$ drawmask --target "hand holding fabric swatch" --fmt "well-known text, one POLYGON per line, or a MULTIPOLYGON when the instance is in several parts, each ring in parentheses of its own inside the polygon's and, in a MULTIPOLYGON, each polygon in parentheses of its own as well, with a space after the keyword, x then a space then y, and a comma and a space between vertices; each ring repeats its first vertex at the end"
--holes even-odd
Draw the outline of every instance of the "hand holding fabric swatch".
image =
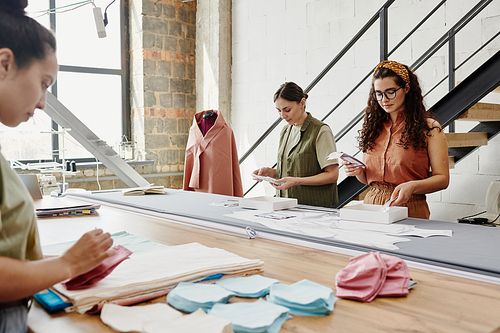
POLYGON ((110 274, 119 264, 130 256, 132 252, 126 248, 120 245, 112 247, 116 252, 115 255, 104 260, 101 264, 90 271, 70 279, 62 283, 66 288, 68 290, 77 290, 90 288, 110 274))

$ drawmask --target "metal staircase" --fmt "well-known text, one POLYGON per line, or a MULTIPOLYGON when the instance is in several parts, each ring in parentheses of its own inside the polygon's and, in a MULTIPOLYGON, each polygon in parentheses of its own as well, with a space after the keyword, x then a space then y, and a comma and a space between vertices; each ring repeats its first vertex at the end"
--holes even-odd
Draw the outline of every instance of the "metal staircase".
MULTIPOLYGON (((448 74, 426 93, 428 94, 447 80, 449 92, 431 108, 437 113, 438 119, 443 126, 448 128, 447 138, 449 142, 449 153, 451 165, 459 161, 500 132, 500 106, 482 103, 476 104, 486 95, 493 92, 500 84, 500 53, 499 51, 456 87, 455 72, 492 41, 500 35, 500 31, 493 36, 461 63, 457 66, 455 62, 455 36, 484 9, 494 0, 481 0, 454 25, 444 34, 410 66, 415 71, 444 46, 448 46, 448 74), (481 121, 478 125, 467 133, 455 133, 454 120, 474 120, 481 121)), ((388 9, 396 0, 388 0, 339 53, 311 83, 304 91, 309 92, 338 62, 356 43, 365 33, 368 29, 378 21, 380 25, 380 61, 385 60, 410 38, 439 8, 445 4, 446 0, 439 2, 392 50, 388 51, 388 9)), ((338 208, 343 206, 358 196, 367 186, 358 182, 355 177, 348 177, 338 184, 339 200, 338 208)), ((364 110, 362 110, 334 136, 337 143, 364 118, 364 110)), ((240 159, 240 165, 273 130, 282 120, 278 118, 261 136, 240 159)), ((372 71, 369 71, 364 78, 323 117, 323 121, 327 118, 371 76, 372 71)), ((245 194, 253 190, 254 184, 245 194)))
MULTIPOLYGON (((458 120, 476 121, 481 122, 467 133, 446 133, 449 148, 448 153, 451 165, 459 161, 481 146, 486 145, 488 141, 500 132, 500 105, 494 104, 476 103, 490 93, 498 93, 500 84, 500 61, 500 51, 499 51, 432 107, 443 127, 449 126, 453 121, 458 120)), ((353 177, 348 177, 338 185, 339 197, 339 203, 337 207, 341 207, 363 192, 368 186, 359 182, 353 177)))

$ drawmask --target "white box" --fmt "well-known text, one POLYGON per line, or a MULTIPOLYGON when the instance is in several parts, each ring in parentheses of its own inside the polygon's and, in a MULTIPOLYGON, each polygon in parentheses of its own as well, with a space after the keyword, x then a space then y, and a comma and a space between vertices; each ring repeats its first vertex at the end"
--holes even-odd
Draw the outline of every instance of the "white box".
POLYGON ((249 208, 268 211, 273 211, 297 207, 298 203, 297 198, 268 197, 270 196, 262 196, 258 197, 248 198, 243 198, 239 199, 239 206, 243 208, 249 208))
POLYGON ((408 208, 406 207, 392 206, 385 212, 382 211, 382 205, 364 204, 359 204, 355 205, 349 206, 340 209, 340 219, 351 220, 365 222, 388 224, 404 219, 408 217, 408 208))

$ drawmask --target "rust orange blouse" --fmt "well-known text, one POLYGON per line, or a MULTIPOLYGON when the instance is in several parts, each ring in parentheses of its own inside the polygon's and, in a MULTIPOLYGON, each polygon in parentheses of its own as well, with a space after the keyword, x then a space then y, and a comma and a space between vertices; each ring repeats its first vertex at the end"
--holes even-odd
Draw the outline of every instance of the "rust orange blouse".
POLYGON ((427 149, 415 150, 411 143, 406 150, 399 144, 402 132, 404 131, 405 119, 405 114, 400 112, 393 127, 388 114, 384 122, 384 126, 375 142, 374 149, 369 151, 364 154, 365 163, 367 166, 365 170, 368 184, 376 183, 396 186, 407 181, 424 179, 429 177, 429 166, 430 164, 427 149))

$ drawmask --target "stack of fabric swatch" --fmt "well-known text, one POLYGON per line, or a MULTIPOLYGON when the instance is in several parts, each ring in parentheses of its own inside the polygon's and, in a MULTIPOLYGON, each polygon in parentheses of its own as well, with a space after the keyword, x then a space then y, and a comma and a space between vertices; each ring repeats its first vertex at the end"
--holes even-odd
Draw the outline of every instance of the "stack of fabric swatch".
POLYGON ((333 311, 334 305, 337 299, 333 294, 333 290, 329 288, 305 279, 303 280, 291 285, 281 284, 274 284, 271 286, 269 295, 267 299, 269 302, 284 306, 290 309, 290 313, 295 315, 310 316, 320 316, 329 314, 333 311))
POLYGON ((351 258, 349 264, 336 275, 336 296, 340 298, 344 298, 357 300, 365 302, 371 302, 378 296, 407 296, 410 290, 416 283, 411 280, 406 263, 400 258, 376 252, 372 252, 351 258))
POLYGON ((279 283, 279 280, 270 278, 264 277, 260 275, 252 275, 254 276, 234 278, 224 279, 216 282, 217 285, 226 289, 234 293, 236 296, 246 298, 258 298, 266 296, 269 292, 270 288, 273 284, 279 283))
POLYGON ((57 284, 53 288, 74 305, 64 309, 68 312, 76 311, 80 313, 84 313, 102 302, 139 297, 171 289, 181 282, 194 282, 218 274, 235 277, 255 274, 263 272, 264 262, 258 259, 247 259, 221 249, 207 247, 197 243, 190 243, 177 246, 161 247, 150 250, 132 254, 129 259, 121 263, 113 272, 90 288, 83 290, 68 290, 61 284, 57 284))
POLYGON ((167 295, 167 303, 179 310, 186 312, 191 313, 200 308, 206 311, 212 308, 215 303, 227 303, 229 299, 235 295, 235 294, 215 284, 204 284, 181 282, 167 295))
POLYGON ((285 307, 268 302, 261 299, 251 303, 246 302, 226 304, 232 296, 236 296, 250 298, 256 298, 267 295, 271 286, 280 282, 278 280, 264 277, 260 275, 255 275, 247 277, 229 278, 217 281, 216 284, 192 283, 181 283, 168 294, 166 303, 179 310, 190 313, 200 308, 217 317, 231 321, 235 332, 239 333, 274 332, 278 332, 285 321, 292 317, 288 315, 289 309, 285 307))
POLYGON ((284 322, 292 317, 288 314, 289 310, 288 308, 268 302, 262 299, 251 303, 247 302, 242 302, 227 304, 216 303, 208 313, 211 315, 231 321, 235 333, 275 333, 279 332, 284 322))

